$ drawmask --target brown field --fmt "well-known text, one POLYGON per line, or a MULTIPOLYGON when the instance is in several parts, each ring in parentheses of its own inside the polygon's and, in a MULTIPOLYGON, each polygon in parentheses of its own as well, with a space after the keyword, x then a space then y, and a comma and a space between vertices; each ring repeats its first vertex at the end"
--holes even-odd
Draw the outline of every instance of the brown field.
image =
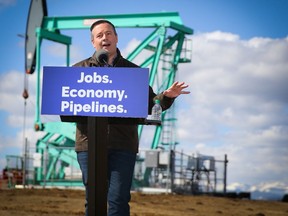
MULTIPOLYGON (((288 203, 277 201, 260 201, 241 199, 206 196, 192 196, 165 194, 156 195, 136 193, 132 193, 131 208, 131 216, 217 216, 288 216, 288 203)), ((48 189, 5 189, 0 191, 0 216, 61 216, 84 215, 84 191, 80 190, 48 189)))

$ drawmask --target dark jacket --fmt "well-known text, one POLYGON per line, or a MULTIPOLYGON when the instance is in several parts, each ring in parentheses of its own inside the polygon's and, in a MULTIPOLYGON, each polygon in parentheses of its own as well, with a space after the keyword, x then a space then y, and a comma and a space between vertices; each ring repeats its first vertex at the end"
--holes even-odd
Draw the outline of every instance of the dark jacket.
MULTIPOLYGON (((108 129, 109 133, 108 135, 109 141, 108 148, 115 149, 123 149, 137 153, 139 144, 138 133, 137 127, 138 127, 136 122, 128 124, 121 118, 113 118, 113 122, 117 122, 117 124, 109 124, 108 129)), ((87 124, 87 117, 81 117, 77 120, 76 129, 76 139, 75 150, 79 152, 80 151, 88 151, 88 144, 87 131, 88 133, 87 124)), ((152 106, 154 105, 154 100, 156 96, 160 101, 163 111, 169 108, 173 104, 174 99, 166 97, 162 94, 156 95, 153 90, 149 85, 149 108, 148 113, 151 113, 152 106)), ((103 67, 104 65, 98 62, 96 58, 96 51, 93 56, 79 62, 72 66, 85 67, 103 67)), ((135 64, 122 57, 120 52, 117 48, 117 57, 115 58, 112 67, 140 67, 135 64)))

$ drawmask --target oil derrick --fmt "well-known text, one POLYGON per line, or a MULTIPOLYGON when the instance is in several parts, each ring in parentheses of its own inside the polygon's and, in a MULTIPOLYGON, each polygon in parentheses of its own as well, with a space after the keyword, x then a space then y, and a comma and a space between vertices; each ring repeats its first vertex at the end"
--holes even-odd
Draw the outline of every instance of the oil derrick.
MULTIPOLYGON (((139 14, 124 14, 81 16, 59 17, 49 17, 46 4, 46 0, 37 1, 31 0, 31 3, 28 17, 26 33, 25 65, 26 73, 37 76, 36 92, 35 119, 34 127, 36 131, 41 131, 46 134, 36 142, 36 152, 42 155, 41 160, 41 166, 36 168, 35 173, 35 184, 46 185, 50 184, 54 177, 59 179, 57 182, 53 181, 53 185, 81 185, 81 182, 66 181, 64 172, 65 168, 73 166, 77 168, 78 164, 76 160, 76 155, 73 148, 75 140, 75 123, 51 122, 42 122, 40 112, 41 90, 40 75, 41 77, 41 41, 47 40, 66 45, 66 65, 69 66, 70 62, 70 46, 72 42, 70 35, 61 34, 61 30, 72 30, 89 29, 91 24, 98 19, 106 19, 112 22, 116 28, 148 28, 153 30, 126 58, 132 61, 139 57, 141 62, 137 65, 150 69, 149 79, 149 83, 156 92, 160 92, 169 87, 174 82, 178 68, 178 64, 191 61, 191 49, 187 48, 186 36, 193 34, 193 30, 183 24, 178 12, 145 13, 139 14)), ((160 144, 169 145, 176 142, 173 135, 175 119, 173 108, 162 115, 163 125, 155 127, 153 139, 151 142, 151 149, 156 149, 160 144)), ((139 136, 141 141, 143 126, 140 125, 138 129, 139 136)))

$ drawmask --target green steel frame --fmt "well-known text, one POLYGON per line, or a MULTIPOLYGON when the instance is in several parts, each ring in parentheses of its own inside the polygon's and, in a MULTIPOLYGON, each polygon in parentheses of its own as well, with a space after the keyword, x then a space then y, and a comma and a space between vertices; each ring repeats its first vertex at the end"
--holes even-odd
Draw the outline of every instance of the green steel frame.
MULTIPOLYGON (((191 62, 191 48, 185 49, 185 36, 193 34, 193 29, 183 25, 180 17, 177 12, 170 12, 166 13, 151 13, 137 14, 115 15, 82 16, 62 17, 44 17, 42 27, 35 29, 37 38, 36 55, 36 62, 37 82, 35 122, 35 130, 45 131, 46 135, 37 142, 36 150, 43 155, 42 160, 42 167, 36 169, 36 183, 44 185, 51 184, 51 179, 57 178, 62 180, 57 185, 82 185, 78 182, 69 182, 64 181, 64 172, 64 168, 70 165, 72 159, 74 166, 78 166, 73 148, 75 133, 75 124, 71 123, 53 122, 41 122, 40 109, 40 94, 41 90, 40 77, 41 66, 40 61, 41 45, 41 41, 45 39, 67 45, 67 58, 66 63, 69 67, 70 53, 71 37, 60 34, 60 30, 77 29, 88 29, 93 22, 98 19, 106 19, 112 22, 116 28, 152 28, 155 30, 145 39, 126 58, 132 61, 145 50, 151 51, 151 55, 140 64, 141 67, 149 67, 150 71, 149 84, 159 93, 167 88, 174 82, 179 63, 191 62), (168 32, 173 32, 175 35, 169 35, 168 32), (43 156, 46 155, 46 163, 43 156), (169 64, 163 64, 164 61, 169 64), (159 74, 162 70, 162 75, 159 74)), ((156 126, 154 135, 150 149, 155 149, 160 145, 161 133, 165 124, 161 126, 156 126)), ((163 123, 176 120, 174 117, 166 118, 166 111, 162 116, 163 123)), ((138 129, 140 139, 143 129, 142 124, 138 129)), ((145 174, 148 179, 149 169, 145 174)), ((57 184, 54 180, 53 185, 57 184)))

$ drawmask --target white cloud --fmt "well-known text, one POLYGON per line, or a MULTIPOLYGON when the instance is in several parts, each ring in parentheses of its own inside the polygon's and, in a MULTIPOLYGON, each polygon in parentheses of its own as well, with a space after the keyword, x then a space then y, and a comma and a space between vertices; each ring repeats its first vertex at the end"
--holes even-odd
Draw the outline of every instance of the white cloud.
POLYGON ((25 74, 22 72, 12 70, 7 72, 0 75, 0 112, 8 115, 3 116, 5 126, 1 128, 5 130, 0 132, 0 149, 1 155, 0 166, 0 170, 6 165, 5 154, 11 155, 22 155, 24 150, 25 138, 27 138, 28 145, 34 150, 38 138, 42 137, 44 132, 37 132, 34 130, 35 108, 36 101, 35 97, 36 87, 36 72, 31 75, 27 75, 27 88, 29 96, 26 100, 26 104, 22 95, 24 88, 24 78, 25 74))
MULTIPOLYGON (((58 43, 49 41, 43 41, 46 42, 42 44, 42 53, 45 53, 45 57, 42 61, 41 64, 47 66, 51 65, 52 66, 66 66, 67 48, 67 46, 63 44, 58 43)), ((69 51, 70 57, 70 65, 72 65, 81 60, 88 57, 89 56, 85 56, 83 49, 81 46, 72 44, 70 47, 70 53, 69 51)), ((88 54, 90 55, 94 52, 92 52, 88 54)), ((90 43, 89 46, 91 46, 90 43)))
POLYGON ((24 73, 17 71, 9 71, 6 73, 2 73, 0 76, 0 95, 1 99, 0 104, 0 109, 8 113, 6 119, 6 123, 10 126, 18 128, 23 127, 24 119, 24 112, 26 112, 26 123, 30 123, 33 121, 35 109, 35 90, 36 74, 32 75, 27 75, 28 84, 27 87, 29 96, 26 100, 26 111, 24 109, 25 105, 25 101, 22 95, 24 88, 24 73))
POLYGON ((236 35, 220 32, 213 32, 193 36, 193 56, 192 63, 188 66, 180 66, 181 78, 190 84, 191 96, 182 96, 178 100, 178 129, 181 147, 204 153, 219 155, 227 153, 229 161, 228 170, 229 168, 228 178, 229 182, 255 183, 267 180, 288 180, 288 174, 284 165, 288 163, 288 135, 288 118, 287 114, 288 106, 288 76, 287 69, 288 45, 287 38, 281 39, 253 38, 248 41, 243 41, 236 35))

